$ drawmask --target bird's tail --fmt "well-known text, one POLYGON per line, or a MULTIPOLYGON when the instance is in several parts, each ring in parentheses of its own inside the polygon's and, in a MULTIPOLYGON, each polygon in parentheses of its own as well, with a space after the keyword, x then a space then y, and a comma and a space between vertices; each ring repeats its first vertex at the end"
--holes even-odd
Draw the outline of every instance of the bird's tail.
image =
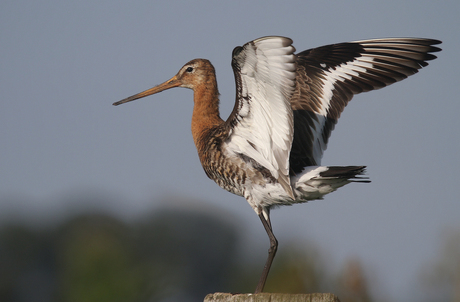
POLYGON ((291 177, 291 183, 293 187, 296 198, 296 202, 305 202, 309 200, 320 199, 325 195, 332 192, 345 185, 351 182, 359 182, 366 183, 370 182, 369 178, 364 175, 366 166, 313 166, 309 167, 306 167, 302 172, 295 176, 291 177))
POLYGON ((326 171, 319 173, 319 177, 326 179, 328 178, 333 179, 346 179, 352 182, 364 182, 369 183, 370 181, 368 177, 364 176, 366 172, 366 166, 328 166, 326 171))

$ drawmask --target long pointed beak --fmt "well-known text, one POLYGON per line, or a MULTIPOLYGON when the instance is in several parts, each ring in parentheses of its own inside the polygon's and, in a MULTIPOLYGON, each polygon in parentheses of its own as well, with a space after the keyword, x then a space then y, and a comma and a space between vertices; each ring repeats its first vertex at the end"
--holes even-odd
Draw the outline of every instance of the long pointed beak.
POLYGON ((174 77, 173 77, 169 80, 161 84, 149 89, 129 97, 114 103, 112 104, 115 106, 135 100, 141 98, 172 88, 177 87, 181 85, 181 83, 178 79, 176 74, 174 77))

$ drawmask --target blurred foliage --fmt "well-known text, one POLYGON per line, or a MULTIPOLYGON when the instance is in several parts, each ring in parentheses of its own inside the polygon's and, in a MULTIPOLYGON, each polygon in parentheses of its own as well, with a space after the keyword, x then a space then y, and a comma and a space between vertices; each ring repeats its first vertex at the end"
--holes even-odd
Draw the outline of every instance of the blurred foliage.
POLYGON ((338 278, 337 290, 337 294, 340 298, 341 302, 371 302, 372 300, 369 293, 368 287, 368 283, 366 275, 362 266, 358 259, 351 259, 346 262, 344 267, 338 278))
POLYGON ((442 239, 443 243, 439 251, 438 256, 433 262, 427 265, 421 275, 422 280, 427 301, 440 302, 444 301, 449 302, 460 302, 460 231, 448 230, 450 231, 445 232, 442 239))
POLYGON ((228 291, 238 282, 237 245, 238 235, 234 226, 227 224, 212 216, 196 212, 163 209, 155 212, 133 223, 127 223, 113 217, 101 214, 82 214, 44 230, 29 226, 23 223, 10 223, 0 228, 0 301, 66 301, 70 302, 87 301, 199 301, 208 293, 216 290, 228 291))
POLYGON ((310 245, 308 250, 302 249, 296 245, 290 244, 279 248, 280 252, 276 257, 268 279, 265 290, 269 292, 302 293, 325 292, 327 279, 324 271, 322 268, 324 263, 321 255, 314 245, 310 245))
MULTIPOLYGON (((205 295, 212 292, 252 292, 260 276, 266 255, 241 255, 239 229, 220 213, 207 214, 194 211, 171 209, 161 209, 129 223, 105 214, 80 214, 44 229, 24 223, 9 223, 0 227, 0 302, 21 302, 52 301, 75 302, 109 301, 113 302, 136 301, 202 301, 205 295)), ((328 263, 327 254, 311 243, 306 246, 285 243, 281 245, 269 276, 265 290, 271 292, 299 293, 320 292, 332 292, 338 295, 342 302, 375 302, 370 294, 365 270, 357 259, 348 260, 341 269, 331 273, 327 271, 328 263)), ((450 284, 450 293, 444 301, 457 301, 460 276, 460 235, 450 236, 441 254, 442 258, 432 266, 426 279, 438 281, 440 285, 450 284)))
POLYGON ((141 290, 141 277, 134 250, 136 244, 130 236, 128 227, 115 219, 109 217, 96 215, 94 216, 85 216, 76 218, 59 228, 55 243, 57 274, 60 300, 72 302, 83 301, 133 301, 137 292, 141 290))

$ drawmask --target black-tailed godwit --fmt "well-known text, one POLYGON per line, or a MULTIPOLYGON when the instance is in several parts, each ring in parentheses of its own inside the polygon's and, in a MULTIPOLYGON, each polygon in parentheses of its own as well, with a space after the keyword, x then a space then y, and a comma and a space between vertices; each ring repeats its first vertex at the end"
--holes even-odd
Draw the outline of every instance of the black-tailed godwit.
POLYGON ((262 291, 278 246, 270 220, 270 209, 280 205, 290 205, 318 199, 342 186, 351 182, 369 182, 363 175, 365 166, 320 166, 322 156, 331 133, 335 126, 342 111, 355 94, 381 88, 406 78, 428 64, 426 61, 437 58, 431 53, 441 50, 433 45, 440 44, 439 40, 414 38, 399 38, 377 39, 335 44, 311 49, 296 54, 290 38, 271 36, 257 39, 233 50, 232 63, 236 84, 236 99, 234 109, 226 121, 221 119, 219 113, 219 96, 214 67, 207 59, 196 59, 185 64, 176 75, 164 83, 115 103, 117 105, 160 92, 173 87, 182 87, 194 89, 194 106, 192 118, 192 133, 201 163, 207 176, 228 191, 245 198, 261 220, 270 240, 268 257, 255 293, 262 291))

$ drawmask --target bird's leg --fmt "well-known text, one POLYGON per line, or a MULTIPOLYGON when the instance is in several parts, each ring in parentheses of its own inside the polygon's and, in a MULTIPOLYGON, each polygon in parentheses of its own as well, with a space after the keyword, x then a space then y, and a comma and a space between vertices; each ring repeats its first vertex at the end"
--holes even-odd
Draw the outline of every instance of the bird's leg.
POLYGON ((262 292, 265 285, 266 280, 272 263, 276 253, 278 245, 278 242, 274 235, 272 231, 270 220, 268 214, 266 219, 263 214, 264 213, 259 213, 259 217, 266 231, 270 241, 270 247, 268 251, 268 257, 261 276, 255 291, 255 294, 262 292))

